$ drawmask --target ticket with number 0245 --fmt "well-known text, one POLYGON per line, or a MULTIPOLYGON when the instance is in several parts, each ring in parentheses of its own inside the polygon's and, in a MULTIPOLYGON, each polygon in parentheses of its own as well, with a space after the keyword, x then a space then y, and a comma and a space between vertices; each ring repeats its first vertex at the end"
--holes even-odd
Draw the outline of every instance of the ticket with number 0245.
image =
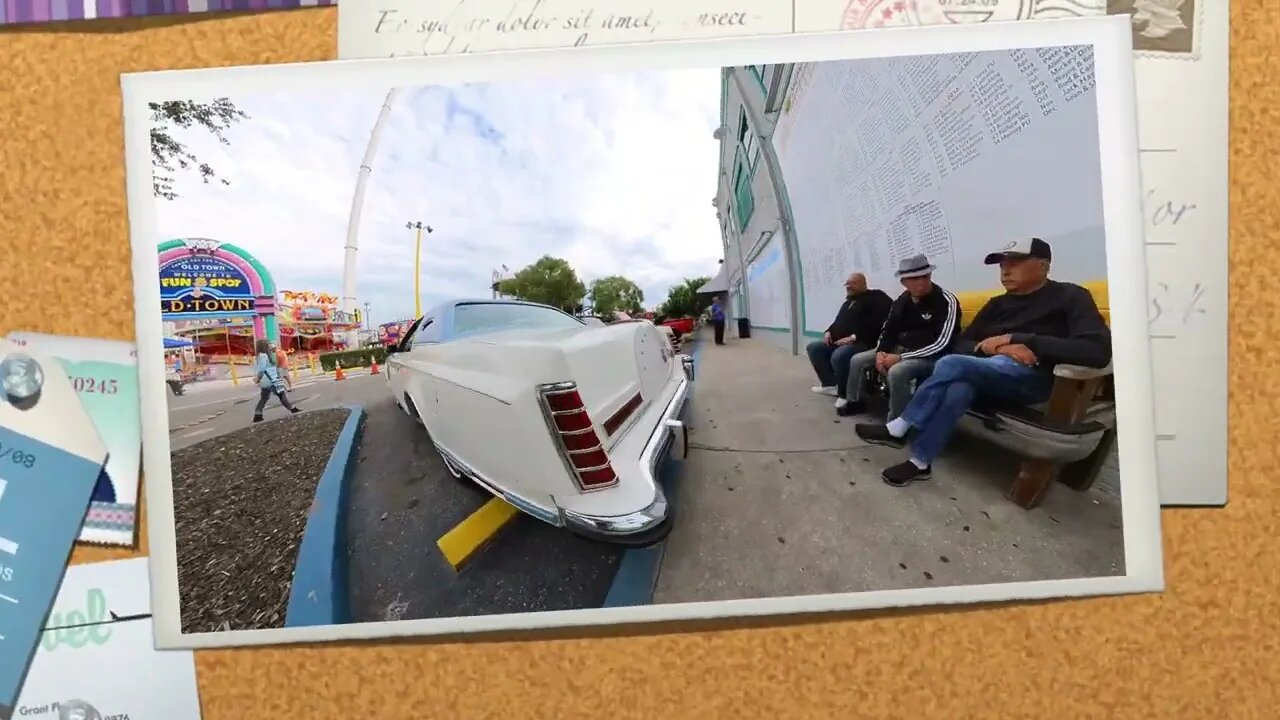
POLYGON ((141 431, 136 348, 131 342, 14 331, 7 336, 8 340, 20 346, 32 348, 60 360, 109 454, 105 470, 97 483, 78 541, 87 543, 132 546, 135 541, 140 471, 141 431))

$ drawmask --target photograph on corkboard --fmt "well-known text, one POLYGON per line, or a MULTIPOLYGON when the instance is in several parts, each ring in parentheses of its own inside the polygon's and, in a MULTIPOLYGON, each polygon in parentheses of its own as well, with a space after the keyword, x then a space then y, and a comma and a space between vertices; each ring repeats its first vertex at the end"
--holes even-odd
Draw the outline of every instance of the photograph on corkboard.
POLYGON ((1130 35, 1123 17, 1000 28, 928 28, 805 37, 125 75, 123 93, 158 647, 239 645, 1157 591, 1163 588, 1145 303, 1144 270, 1130 35))

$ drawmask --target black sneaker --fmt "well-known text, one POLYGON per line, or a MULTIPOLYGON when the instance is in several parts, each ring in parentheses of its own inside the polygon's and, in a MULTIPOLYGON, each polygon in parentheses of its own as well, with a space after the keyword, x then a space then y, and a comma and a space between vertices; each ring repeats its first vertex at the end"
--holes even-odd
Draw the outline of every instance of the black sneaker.
POLYGON ((837 416, 846 417, 861 414, 866 411, 865 403, 861 401, 851 401, 836 409, 837 416))
POLYGON ((299 408, 295 407, 291 409, 291 414, 297 414, 302 411, 299 408))
POLYGON ((882 478, 885 483, 895 487, 904 487, 915 481, 925 481, 931 479, 931 466, 921 470, 913 462, 906 461, 885 469, 882 473, 882 478))
POLYGON ((253 418, 252 422, 255 423, 262 422, 263 420, 263 416, 259 415, 255 415, 253 418))
POLYGON ((906 446, 906 439, 893 436, 888 430, 884 423, 860 423, 855 426, 855 431, 860 438, 869 443, 879 445, 901 449, 906 446))

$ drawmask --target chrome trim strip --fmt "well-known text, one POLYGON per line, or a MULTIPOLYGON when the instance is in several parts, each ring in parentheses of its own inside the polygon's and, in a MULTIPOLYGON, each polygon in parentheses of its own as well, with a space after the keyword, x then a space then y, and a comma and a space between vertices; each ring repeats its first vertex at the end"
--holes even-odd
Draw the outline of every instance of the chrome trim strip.
POLYGON ((565 431, 560 430, 556 427, 556 432, 561 435, 582 435, 594 431, 594 427, 590 427, 583 429, 579 430, 565 431))
POLYGON ((509 492, 501 490, 493 482, 459 459, 453 454, 438 444, 433 443, 436 449, 445 460, 446 464, 451 464, 461 473, 479 485, 489 493, 504 500, 529 515, 557 527, 564 527, 565 523, 559 508, 549 508, 509 492))
POLYGON ((585 473, 586 472, 591 472, 607 468, 611 468, 611 463, 607 462, 605 464, 584 468, 577 468, 579 472, 585 473))
POLYGON ((587 409, 583 408, 574 408, 576 409, 554 411, 556 410, 551 411, 554 416, 565 416, 585 413, 587 409))
POLYGON ((572 450, 568 451, 570 455, 578 455, 590 453, 598 451, 603 451, 604 449, 602 445, 597 445, 593 447, 585 449, 577 450, 572 450))

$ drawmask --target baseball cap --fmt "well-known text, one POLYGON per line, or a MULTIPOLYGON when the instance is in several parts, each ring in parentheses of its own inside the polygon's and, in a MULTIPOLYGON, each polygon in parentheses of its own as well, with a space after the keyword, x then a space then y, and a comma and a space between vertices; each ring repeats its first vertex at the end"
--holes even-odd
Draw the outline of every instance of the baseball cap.
POLYGON ((999 250, 988 254, 983 262, 988 265, 997 264, 1004 258, 1025 258, 1029 257, 1050 260, 1052 255, 1050 245, 1040 238, 1030 237, 1009 242, 999 250))

